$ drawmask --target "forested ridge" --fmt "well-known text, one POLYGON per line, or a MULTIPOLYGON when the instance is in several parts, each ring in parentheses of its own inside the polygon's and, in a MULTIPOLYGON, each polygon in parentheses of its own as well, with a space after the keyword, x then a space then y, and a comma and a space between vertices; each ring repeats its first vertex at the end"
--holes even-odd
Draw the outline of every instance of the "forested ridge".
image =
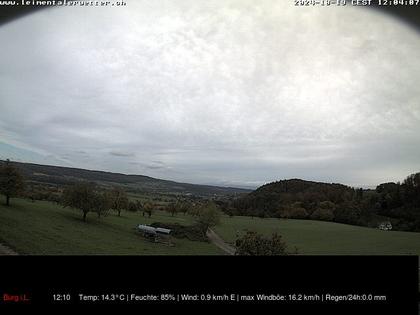
POLYGON ((245 215, 250 216, 321 220, 367 226, 376 226, 382 221, 392 221, 393 229, 420 232, 420 173, 409 175, 402 183, 396 182, 384 183, 379 185, 374 189, 355 188, 340 184, 332 183, 324 183, 294 179, 276 181, 262 186, 250 193, 220 204, 228 215, 245 215))

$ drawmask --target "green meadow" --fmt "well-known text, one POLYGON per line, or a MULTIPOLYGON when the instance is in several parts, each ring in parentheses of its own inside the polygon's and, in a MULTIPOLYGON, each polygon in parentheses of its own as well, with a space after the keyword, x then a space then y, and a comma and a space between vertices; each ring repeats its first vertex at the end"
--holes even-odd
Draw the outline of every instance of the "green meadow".
MULTIPOLYGON (((134 228, 139 224, 149 224, 154 222, 175 223, 186 225, 193 224, 194 220, 191 216, 180 214, 173 216, 163 211, 156 211, 151 218, 143 217, 141 212, 122 212, 121 218, 111 212, 108 216, 98 219, 94 213, 88 213, 88 223, 82 222, 80 212, 74 209, 64 208, 54 203, 41 201, 32 202, 22 199, 13 199, 10 208, 0 204, 0 241, 21 254, 58 255, 62 254, 93 255, 101 254, 118 255, 220 255, 225 253, 210 243, 173 238, 174 246, 170 246, 145 240, 134 228)), ((292 250, 296 246, 300 254, 319 255, 395 255, 420 254, 420 233, 388 231, 328 222, 305 220, 234 217, 222 216, 221 223, 213 229, 227 242, 233 244, 237 236, 242 236, 248 229, 268 235, 274 232, 279 232, 292 250)))

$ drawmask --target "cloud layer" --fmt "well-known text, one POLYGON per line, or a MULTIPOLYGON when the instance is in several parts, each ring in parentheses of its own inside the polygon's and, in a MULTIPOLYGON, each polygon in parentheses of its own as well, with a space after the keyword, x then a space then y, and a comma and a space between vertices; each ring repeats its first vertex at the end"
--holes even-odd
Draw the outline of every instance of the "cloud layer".
POLYGON ((141 174, 187 182, 255 186, 272 180, 295 177, 354 185, 371 185, 390 180, 400 180, 410 173, 420 170, 420 61, 417 57, 420 47, 420 35, 398 21, 370 10, 354 8, 305 8, 278 1, 217 1, 191 0, 129 1, 126 8, 54 8, 30 15, 0 28, 0 40, 3 44, 0 53, 0 141, 57 158, 67 164, 80 167, 141 174))

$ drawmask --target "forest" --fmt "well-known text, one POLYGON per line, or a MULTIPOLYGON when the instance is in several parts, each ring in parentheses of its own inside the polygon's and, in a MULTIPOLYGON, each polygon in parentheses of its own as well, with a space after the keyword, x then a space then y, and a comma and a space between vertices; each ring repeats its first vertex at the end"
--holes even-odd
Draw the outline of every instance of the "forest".
POLYGON ((320 220, 364 226, 377 227, 381 222, 390 221, 394 230, 420 232, 420 172, 409 176, 401 183, 392 182, 380 184, 374 189, 354 188, 340 184, 315 182, 298 179, 282 180, 263 185, 251 193, 219 202, 219 206, 229 215, 242 215, 265 218, 266 217, 320 220))

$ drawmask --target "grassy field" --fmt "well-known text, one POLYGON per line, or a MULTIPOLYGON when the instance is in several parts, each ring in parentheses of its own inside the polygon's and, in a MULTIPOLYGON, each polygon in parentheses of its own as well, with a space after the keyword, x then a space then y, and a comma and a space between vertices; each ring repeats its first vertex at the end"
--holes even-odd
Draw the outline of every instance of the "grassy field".
POLYGON ((390 255, 394 254, 401 255, 411 254, 420 255, 420 233, 388 231, 335 223, 307 220, 277 219, 267 219, 244 217, 234 217, 230 218, 226 216, 223 219, 221 224, 214 229, 224 240, 233 243, 236 238, 236 233, 243 234, 247 229, 259 232, 268 235, 275 231, 281 234, 291 249, 296 246, 300 254, 313 254, 322 255, 326 254, 339 255, 355 255, 359 254, 364 255, 390 255))
POLYGON ((162 212, 155 213, 151 219, 143 217, 140 213, 123 212, 121 218, 113 214, 98 220, 95 214, 88 214, 88 223, 82 222, 80 212, 73 209, 65 209, 53 203, 38 201, 34 203, 20 199, 13 199, 11 208, 0 204, 0 240, 21 254, 78 254, 145 255, 205 255, 224 254, 212 244, 204 242, 196 242, 183 239, 174 239, 175 246, 171 247, 163 244, 153 243, 143 239, 134 229, 137 224, 149 224, 153 222, 177 222, 186 225, 193 222, 191 217, 181 215, 174 217, 162 212))
MULTIPOLYGON (((210 243, 189 241, 185 239, 174 239, 175 247, 145 241, 133 228, 138 224, 149 224, 153 222, 179 223, 186 225, 194 223, 192 217, 181 214, 173 217, 164 212, 155 212, 151 219, 144 217, 139 213, 123 212, 121 218, 113 214, 98 220, 95 214, 88 214, 88 223, 82 222, 80 212, 73 209, 65 209, 53 203, 38 201, 34 203, 20 199, 13 199, 11 208, 0 204, 0 240, 22 254, 110 254, 159 255, 163 254, 176 255, 203 255, 224 254, 219 249, 210 243)), ((240 236, 248 229, 268 235, 275 231, 282 235, 291 249, 296 246, 300 254, 335 254, 339 255, 368 254, 420 254, 420 233, 388 231, 320 221, 281 219, 265 219, 245 217, 231 217, 223 216, 221 224, 214 229, 227 242, 234 243, 237 232, 240 236)))

